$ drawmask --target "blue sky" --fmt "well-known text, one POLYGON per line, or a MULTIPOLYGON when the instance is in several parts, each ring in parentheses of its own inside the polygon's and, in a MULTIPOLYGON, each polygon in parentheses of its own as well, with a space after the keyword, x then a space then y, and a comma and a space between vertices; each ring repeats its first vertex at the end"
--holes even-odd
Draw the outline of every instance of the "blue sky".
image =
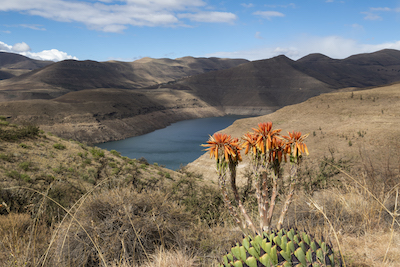
POLYGON ((0 0, 0 51, 18 53, 32 58, 58 61, 70 58, 84 60, 106 61, 110 60, 133 61, 143 57, 162 58, 177 58, 186 56, 209 57, 245 58, 251 60, 265 59, 283 54, 295 60, 311 53, 322 53, 333 58, 344 58, 353 54, 372 52, 386 48, 400 49, 400 0, 294 0, 290 1, 258 0, 241 1, 237 0, 51 0, 0 0))

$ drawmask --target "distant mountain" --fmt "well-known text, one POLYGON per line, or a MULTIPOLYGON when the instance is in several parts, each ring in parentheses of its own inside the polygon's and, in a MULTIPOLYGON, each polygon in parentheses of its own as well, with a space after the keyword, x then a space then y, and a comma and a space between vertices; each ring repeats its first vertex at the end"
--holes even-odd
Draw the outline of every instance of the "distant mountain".
POLYGON ((187 57, 173 60, 144 58, 133 62, 108 61, 104 62, 67 60, 36 69, 24 74, 0 81, 0 114, 9 117, 17 123, 30 122, 38 125, 47 131, 51 131, 63 137, 93 143, 121 139, 158 129, 180 120, 230 114, 255 115, 264 115, 286 106, 296 104, 318 95, 340 91, 353 91, 400 82, 400 51, 387 49, 373 53, 355 55, 341 60, 335 59, 319 54, 311 54, 296 61, 283 56, 251 62, 239 59, 197 58, 187 57))
POLYGON ((197 96, 209 103, 223 107, 227 113, 247 113, 264 114, 268 110, 273 110, 288 105, 302 102, 311 97, 343 88, 352 87, 362 88, 389 84, 400 81, 400 51, 387 49, 375 53, 355 55, 342 60, 333 59, 320 54, 312 54, 296 61, 291 60, 285 56, 279 56, 269 59, 250 62, 225 70, 196 75, 180 81, 175 84, 164 86, 167 87, 176 88, 180 86, 192 91, 197 96))
POLYGON ((3 100, 18 99, 49 98, 60 96, 70 91, 99 88, 117 88, 132 89, 152 86, 173 81, 193 75, 214 70, 225 69, 233 67, 249 61, 242 59, 195 58, 189 57, 174 60, 168 59, 154 59, 146 58, 132 62, 125 62, 111 61, 105 62, 66 60, 52 64, 6 80, 0 81, 0 93, 3 93, 3 100))
POLYGON ((296 69, 329 85, 336 89, 348 87, 361 87, 359 88, 390 84, 391 83, 400 81, 400 51, 389 49, 378 51, 378 52, 354 55, 342 60, 335 60, 320 54, 312 54, 298 60, 294 66, 296 69))
POLYGON ((8 79, 15 76, 28 72, 35 69, 41 68, 53 63, 55 62, 50 61, 46 61, 36 60, 17 54, 4 52, 0 52, 0 80, 4 79, 8 79), (10 74, 8 75, 2 75, 3 72, 10 74))
POLYGON ((178 82, 178 83, 194 91, 194 94, 212 105, 221 106, 230 113, 246 113, 265 114, 283 106, 303 101, 313 96, 332 91, 330 86, 300 71, 293 67, 294 61, 284 56, 279 56, 271 59, 255 61, 247 63, 225 70, 196 75, 178 82))

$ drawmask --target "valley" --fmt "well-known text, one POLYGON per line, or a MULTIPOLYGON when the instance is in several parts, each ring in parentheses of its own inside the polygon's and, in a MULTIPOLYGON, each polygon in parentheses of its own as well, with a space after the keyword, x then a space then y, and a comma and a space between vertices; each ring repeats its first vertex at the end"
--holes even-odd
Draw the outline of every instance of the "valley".
MULTIPOLYGON (((337 256, 341 246, 347 266, 390 266, 398 266, 400 261, 396 209, 398 204, 400 133, 400 100, 399 51, 383 50, 375 53, 358 55, 342 60, 333 60, 321 55, 311 55, 295 62, 282 56, 262 61, 246 62, 220 70, 202 67, 202 73, 174 77, 147 79, 145 83, 128 79, 126 72, 113 81, 106 64, 91 62, 61 62, 30 70, 7 70, 1 82, 0 123, 1 136, 0 159, 0 226, 0 266, 19 265, 67 266, 98 265, 101 260, 105 266, 132 266, 153 261, 154 256, 178 258, 188 266, 216 266, 227 249, 235 245, 242 233, 229 215, 219 191, 214 162, 207 153, 178 171, 168 170, 157 163, 149 164, 145 158, 131 159, 114 150, 107 151, 87 144, 123 139, 165 127, 173 122, 195 118, 221 116, 228 114, 259 115, 254 117, 237 120, 223 132, 239 138, 259 123, 271 121, 275 129, 282 129, 282 135, 294 130, 308 135, 306 142, 310 155, 305 157, 293 202, 288 211, 285 226, 295 226, 314 234, 326 236, 337 256), (56 78, 64 73, 71 75, 56 78), (75 75, 73 69, 80 66, 75 75)), ((249 189, 249 157, 243 154, 243 160, 238 166, 239 189, 245 206, 256 210, 254 192, 249 189)), ((142 64, 154 61, 144 58, 142 64)), ((277 208, 282 207, 282 201, 278 201, 277 208)), ((276 213, 273 222, 278 220, 276 213)))
POLYGON ((355 55, 342 60, 332 59, 320 54, 312 54, 296 61, 283 56, 251 62, 239 59, 197 58, 187 57, 173 60, 144 58, 133 62, 108 61, 104 62, 67 60, 55 63, 39 62, 15 55, 4 53, 0 54, 0 65, 3 71, 9 71, 0 82, 0 114, 7 117, 12 122, 38 125, 45 130, 67 139, 72 139, 91 144, 117 140, 150 132, 181 120, 228 115, 265 115, 289 105, 300 103, 318 95, 340 91, 355 91, 373 87, 386 85, 400 81, 400 51, 386 49, 373 53, 355 55), (18 71, 24 74, 16 76, 18 71))

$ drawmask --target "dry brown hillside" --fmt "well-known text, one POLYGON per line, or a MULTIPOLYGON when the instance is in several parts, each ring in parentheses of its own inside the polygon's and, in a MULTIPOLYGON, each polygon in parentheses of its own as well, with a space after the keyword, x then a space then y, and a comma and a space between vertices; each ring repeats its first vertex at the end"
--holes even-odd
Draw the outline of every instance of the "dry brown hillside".
POLYGON ((5 116, 14 123, 30 123, 40 126, 43 130, 48 131, 67 139, 72 139, 91 144, 122 139, 147 133, 165 127, 174 122, 189 119, 219 116, 223 116, 223 112, 183 90, 156 89, 146 90, 100 89, 92 89, 68 93, 58 98, 46 100, 42 99, 13 101, 4 102, 0 103, 0 114, 5 116))
POLYGON ((55 62, 50 61, 35 60, 18 54, 4 52, 0 52, 0 80, 5 79, 11 78, 11 77, 20 75, 24 73, 30 72, 32 70, 44 67, 55 62), (4 75, 8 73, 8 76, 4 75))
MULTIPOLYGON (((374 165, 381 166, 389 164, 397 170, 400 162, 400 143, 399 139, 400 133, 400 84, 359 91, 330 93, 314 97, 302 103, 284 107, 271 114, 263 116, 238 120, 232 125, 222 131, 238 138, 261 122, 273 121, 274 128, 282 129, 282 133, 286 134, 289 131, 300 131, 304 134, 308 133, 307 143, 310 153, 305 161, 317 164, 325 156, 329 157, 332 151, 336 158, 349 160, 356 165, 362 161, 367 162, 371 161, 374 165)), ((205 154, 194 162, 189 164, 191 170, 202 173, 210 179, 216 180, 213 161, 209 159, 209 155, 205 154)), ((244 169, 246 165, 246 160, 240 165, 244 169)))
POLYGON ((250 62, 225 70, 197 75, 176 83, 191 89, 193 93, 205 101, 213 105, 220 106, 228 113, 262 115, 285 106, 302 102, 311 97, 330 92, 343 88, 353 87, 362 88, 386 85, 400 81, 400 51, 396 50, 386 49, 372 53, 354 55, 345 59, 333 59, 320 54, 311 54, 296 61, 290 59, 285 56, 279 56, 269 59, 250 62))
POLYGON ((30 99, 45 99, 58 97, 71 91, 100 88, 119 88, 130 89, 141 88, 160 84, 170 82, 196 74, 233 67, 249 61, 241 59, 199 58, 187 57, 173 60, 171 59, 156 59, 146 58, 132 62, 110 61, 106 62, 66 60, 49 65, 38 61, 31 60, 21 56, 6 53, 0 54, 0 67, 3 65, 5 69, 0 69, 4 71, 15 70, 30 67, 29 72, 25 71, 23 75, 10 78, 5 72, 2 76, 4 80, 0 81, 0 101, 4 101, 30 99), (19 61, 11 65, 6 63, 12 61, 19 61), (21 63, 21 59, 27 59, 21 63))

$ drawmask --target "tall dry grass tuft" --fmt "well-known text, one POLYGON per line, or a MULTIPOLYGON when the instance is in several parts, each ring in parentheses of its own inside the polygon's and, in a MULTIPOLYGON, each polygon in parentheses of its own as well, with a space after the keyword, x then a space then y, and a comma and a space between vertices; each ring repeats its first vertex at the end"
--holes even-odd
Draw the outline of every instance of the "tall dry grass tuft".
POLYGON ((156 250, 156 251, 151 257, 151 261, 143 264, 142 266, 147 267, 169 267, 173 266, 178 267, 194 267, 199 265, 196 263, 195 258, 190 252, 183 250, 172 250, 168 251, 161 247, 156 250))
POLYGON ((46 248, 50 234, 50 232, 47 226, 41 223, 35 224, 29 214, 25 213, 12 213, 0 216, 0 266, 35 266, 46 248))
POLYGON ((300 228, 305 228, 314 233, 330 237, 337 250, 341 246, 346 266, 400 266, 400 234, 398 192, 400 185, 400 176, 393 167, 375 168, 370 164, 365 166, 364 172, 356 176, 351 175, 338 168, 343 175, 340 185, 317 191, 311 195, 305 194, 300 194, 296 196, 295 204, 290 211, 296 216, 291 216, 289 222, 300 228), (337 241, 332 237, 337 236, 337 241))
POLYGON ((149 254, 155 252, 157 248, 161 246, 167 249, 188 247, 192 245, 190 240, 186 237, 186 233, 195 222, 193 216, 183 211, 181 207, 168 200, 166 195, 158 192, 148 192, 138 193, 128 189, 120 189, 106 190, 87 199, 85 204, 74 216, 78 220, 100 249, 99 253, 80 226, 73 222, 70 228, 67 222, 62 227, 54 246, 51 261, 52 266, 99 266, 101 253, 107 264, 117 264, 123 261, 130 264, 150 259, 149 254))

